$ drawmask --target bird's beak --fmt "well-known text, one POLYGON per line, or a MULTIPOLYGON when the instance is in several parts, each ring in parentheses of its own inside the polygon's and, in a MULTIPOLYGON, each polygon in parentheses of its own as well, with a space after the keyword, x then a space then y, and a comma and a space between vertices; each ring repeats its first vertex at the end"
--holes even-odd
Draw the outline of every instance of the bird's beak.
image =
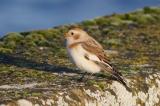
POLYGON ((67 38, 69 36, 68 33, 64 33, 64 37, 67 38))

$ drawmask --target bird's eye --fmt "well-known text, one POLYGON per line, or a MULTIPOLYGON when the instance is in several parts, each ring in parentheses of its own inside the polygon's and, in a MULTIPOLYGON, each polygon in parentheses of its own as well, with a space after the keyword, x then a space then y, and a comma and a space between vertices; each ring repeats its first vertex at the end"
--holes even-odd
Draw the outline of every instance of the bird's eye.
POLYGON ((71 35, 74 35, 73 31, 72 33, 71 31, 71 35))

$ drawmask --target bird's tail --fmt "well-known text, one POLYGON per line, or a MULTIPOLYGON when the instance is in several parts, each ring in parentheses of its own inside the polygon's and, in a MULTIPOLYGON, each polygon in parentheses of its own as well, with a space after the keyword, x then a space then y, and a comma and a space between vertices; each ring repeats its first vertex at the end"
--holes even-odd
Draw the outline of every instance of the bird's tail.
POLYGON ((115 76, 116 80, 117 80, 121 83, 126 87, 128 87, 128 86, 125 79, 123 77, 121 73, 116 71, 115 72, 115 68, 111 73, 114 78, 115 76))
POLYGON ((117 80, 118 81, 125 86, 125 88, 129 91, 131 91, 130 87, 128 85, 122 76, 117 75, 119 74, 114 75, 116 74, 113 75, 117 80))
POLYGON ((127 90, 131 91, 131 90, 127 84, 126 81, 120 72, 115 69, 112 65, 107 62, 103 63, 105 64, 102 63, 101 65, 99 64, 102 68, 103 69, 107 71, 109 73, 119 82, 125 86, 127 90))

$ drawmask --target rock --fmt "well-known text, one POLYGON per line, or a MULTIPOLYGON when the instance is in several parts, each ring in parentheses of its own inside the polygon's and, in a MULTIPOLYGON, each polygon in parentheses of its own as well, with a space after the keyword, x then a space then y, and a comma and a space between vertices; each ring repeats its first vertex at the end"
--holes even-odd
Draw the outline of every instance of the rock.
POLYGON ((41 97, 33 98, 31 97, 23 98, 16 100, 8 101, 3 103, 2 102, 0 106, 13 106, 14 103, 14 106, 159 106, 160 102, 160 72, 155 72, 153 73, 141 73, 133 75, 127 76, 126 77, 127 82, 130 87, 131 91, 128 91, 123 85, 116 81, 109 82, 103 83, 105 87, 106 88, 100 89, 98 86, 99 81, 95 84, 89 86, 87 85, 79 86, 78 82, 76 82, 75 86, 71 88, 69 88, 69 86, 65 88, 64 85, 60 85, 63 86, 61 89, 54 90, 53 92, 57 92, 53 96, 45 98, 39 98, 41 97))

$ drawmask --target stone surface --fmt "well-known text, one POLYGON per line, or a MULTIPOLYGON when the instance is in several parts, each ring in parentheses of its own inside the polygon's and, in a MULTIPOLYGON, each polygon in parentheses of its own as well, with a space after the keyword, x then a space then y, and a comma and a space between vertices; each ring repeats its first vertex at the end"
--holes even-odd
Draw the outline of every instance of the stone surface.
MULTIPOLYGON (((62 87, 55 89, 57 90, 52 90, 51 88, 45 91, 45 92, 50 91, 52 91, 52 96, 44 97, 30 97, 6 101, 0 105, 1 106, 159 106, 160 104, 160 72, 156 72, 152 73, 140 73, 133 75, 129 76, 125 76, 131 91, 127 90, 123 85, 116 81, 108 81, 103 79, 103 86, 102 88, 102 84, 98 84, 102 82, 102 79, 99 79, 100 81, 97 80, 97 84, 96 82, 91 84, 84 85, 79 82, 74 82, 76 85, 60 85, 64 87, 62 87), (72 86, 71 88, 68 86, 72 86)), ((18 87, 18 84, 17 87, 5 87, 8 89, 16 89, 20 90, 27 89, 36 89, 36 87, 23 85, 23 88, 18 87)), ((2 88, 0 85, 0 89, 4 89, 4 85, 2 88)), ((68 82, 68 84, 72 82, 73 83, 70 79, 71 82, 68 82)))

